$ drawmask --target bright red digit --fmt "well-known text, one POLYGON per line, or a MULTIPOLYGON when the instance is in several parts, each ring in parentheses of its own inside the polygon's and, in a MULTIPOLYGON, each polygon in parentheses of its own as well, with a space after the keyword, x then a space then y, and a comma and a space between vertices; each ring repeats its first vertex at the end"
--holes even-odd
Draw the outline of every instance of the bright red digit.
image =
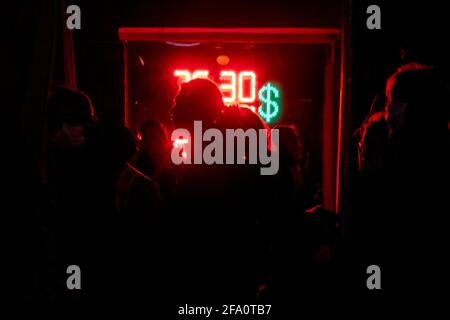
POLYGON ((224 103, 234 103, 236 100, 236 73, 233 71, 221 71, 220 76, 220 80, 228 79, 231 81, 228 83, 223 83, 220 85, 220 89, 224 95, 223 99, 224 103), (229 93, 226 97, 225 93, 229 93))
POLYGON ((255 101, 256 97, 256 76, 254 72, 250 71, 243 71, 239 73, 239 101, 243 103, 251 103, 255 101), (249 78, 250 80, 250 96, 246 97, 244 97, 244 78, 249 78))
POLYGON ((197 70, 193 72, 193 74, 192 79, 201 78, 208 78, 209 72, 210 71, 204 70, 197 70))
POLYGON ((179 79, 180 83, 187 82, 189 82, 191 79, 191 73, 187 70, 175 70, 174 72, 174 76, 181 78, 179 79))

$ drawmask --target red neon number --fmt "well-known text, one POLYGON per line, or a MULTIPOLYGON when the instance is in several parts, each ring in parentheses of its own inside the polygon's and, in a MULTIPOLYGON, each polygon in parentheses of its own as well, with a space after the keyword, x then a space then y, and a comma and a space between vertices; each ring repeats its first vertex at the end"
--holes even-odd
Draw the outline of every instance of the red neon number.
POLYGON ((208 78, 209 72, 210 71, 204 70, 197 70, 193 72, 192 79, 201 78, 208 78))
POLYGON ((191 79, 191 73, 187 70, 175 70, 174 72, 174 76, 181 78, 179 79, 180 83, 187 82, 189 82, 191 79))
POLYGON ((208 78, 209 72, 210 71, 204 70, 197 70, 192 73, 187 70, 175 70, 173 75, 181 79, 179 80, 181 83, 188 82, 193 79, 200 78, 208 78))
POLYGON ((245 103, 251 103, 255 101, 256 95, 256 76, 254 72, 250 71, 243 71, 239 73, 239 101, 245 103), (244 78, 249 78, 250 80, 250 96, 248 97, 244 97, 244 78))
POLYGON ((224 83, 220 85, 220 90, 221 90, 223 94, 228 93, 230 94, 228 96, 224 95, 223 99, 224 103, 232 103, 236 101, 236 73, 232 71, 221 71, 220 75, 220 79, 222 80, 227 78, 231 79, 229 83, 224 83))
MULTIPOLYGON (((223 101, 227 104, 239 102, 240 103, 253 103, 256 99, 256 74, 252 71, 245 71, 239 72, 238 79, 235 71, 225 70, 220 72, 220 80, 223 81, 219 86, 220 89, 223 95, 223 101), (245 86, 249 86, 249 90, 244 90, 245 86)), ((192 73, 187 70, 174 70, 174 76, 178 77, 180 83, 187 82, 193 79, 200 78, 209 78, 209 70, 196 70, 192 73)))

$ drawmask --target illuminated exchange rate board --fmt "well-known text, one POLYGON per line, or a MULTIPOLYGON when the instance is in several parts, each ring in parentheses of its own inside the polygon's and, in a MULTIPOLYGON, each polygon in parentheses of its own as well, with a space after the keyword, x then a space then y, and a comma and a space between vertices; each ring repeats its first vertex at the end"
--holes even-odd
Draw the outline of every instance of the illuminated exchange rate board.
POLYGON ((249 108, 259 115, 271 127, 278 125, 294 125, 305 135, 314 139, 313 145, 319 145, 321 141, 325 62, 329 54, 321 45, 290 44, 197 42, 187 43, 180 43, 165 41, 127 41, 126 69, 127 107, 124 115, 128 126, 136 134, 139 127, 145 120, 158 120, 171 129, 171 109, 181 84, 196 78, 206 78, 214 82, 221 91, 225 106, 237 105, 249 108))
MULTIPOLYGON (((140 127, 147 119, 161 122, 170 130, 175 129, 171 114, 181 83, 197 78, 207 78, 216 83, 222 94, 224 104, 246 106, 258 114, 269 127, 283 126, 288 133, 296 129, 308 160, 308 169, 311 185, 337 185, 335 161, 340 127, 339 119, 342 115, 339 108, 340 96, 340 61, 344 61, 340 55, 339 29, 301 29, 216 28, 124 28, 118 32, 124 44, 124 113, 117 116, 122 117, 127 127, 137 136, 140 127)), ((333 188, 323 189, 323 198, 330 208, 335 202, 333 188)), ((187 143, 181 140, 173 143, 177 145, 187 143)))
MULTIPOLYGON (((277 118, 280 111, 280 91, 277 85, 267 82, 258 89, 257 82, 257 74, 253 71, 249 70, 245 70, 237 72, 233 70, 221 70, 219 74, 218 80, 215 81, 222 93, 223 97, 223 101, 225 105, 235 104, 248 107, 259 114, 263 120, 269 123, 273 122, 277 118)), ((192 71, 184 69, 176 69, 173 74, 177 77, 180 84, 198 78, 203 78, 210 79, 210 70, 196 70, 192 71)), ((217 60, 220 61, 220 57, 226 57, 225 60, 230 59, 226 56, 219 56, 217 60)))

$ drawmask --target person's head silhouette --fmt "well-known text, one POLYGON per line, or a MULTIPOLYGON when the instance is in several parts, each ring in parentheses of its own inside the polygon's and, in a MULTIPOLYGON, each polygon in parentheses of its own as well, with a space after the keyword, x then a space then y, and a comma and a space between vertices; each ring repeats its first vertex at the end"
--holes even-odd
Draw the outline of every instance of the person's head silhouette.
POLYGON ((63 87, 55 87, 49 98, 48 105, 48 126, 54 143, 64 149, 69 149, 83 145, 86 139, 86 131, 92 127, 95 121, 95 115, 90 98, 83 92, 63 87))
POLYGON ((413 130, 424 133, 431 132, 441 120, 446 118, 446 112, 444 98, 444 86, 436 70, 432 67, 414 63, 410 63, 399 68, 388 80, 386 86, 386 91, 387 103, 385 109, 385 118, 391 130, 395 131, 404 130, 413 130))
POLYGON ((191 128, 194 121, 202 121, 205 127, 210 127, 214 125, 223 110, 224 105, 222 95, 216 84, 207 79, 194 79, 194 80, 184 83, 175 99, 175 104, 172 110, 172 117, 175 127, 180 128, 191 128))

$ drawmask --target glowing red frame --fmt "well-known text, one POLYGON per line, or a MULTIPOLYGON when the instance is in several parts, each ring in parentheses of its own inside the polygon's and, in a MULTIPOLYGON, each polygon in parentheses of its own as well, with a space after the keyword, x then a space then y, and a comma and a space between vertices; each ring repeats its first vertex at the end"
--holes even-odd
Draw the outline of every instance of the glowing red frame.
POLYGON ((324 208, 336 211, 340 211, 340 204, 341 174, 343 170, 343 139, 348 140, 348 100, 349 92, 346 88, 346 78, 349 73, 348 60, 345 55, 343 33, 340 29, 330 28, 132 28, 124 27, 119 29, 119 39, 124 42, 125 85, 125 124, 128 125, 128 112, 129 102, 128 89, 127 42, 131 41, 211 42, 238 43, 319 44, 330 46, 329 54, 325 67, 325 80, 323 134, 323 204, 324 208))
POLYGON ((296 43, 319 44, 331 44, 340 36, 340 29, 326 28, 125 28, 119 28, 119 37, 121 41, 163 41, 186 42, 221 42, 244 43, 296 43))

